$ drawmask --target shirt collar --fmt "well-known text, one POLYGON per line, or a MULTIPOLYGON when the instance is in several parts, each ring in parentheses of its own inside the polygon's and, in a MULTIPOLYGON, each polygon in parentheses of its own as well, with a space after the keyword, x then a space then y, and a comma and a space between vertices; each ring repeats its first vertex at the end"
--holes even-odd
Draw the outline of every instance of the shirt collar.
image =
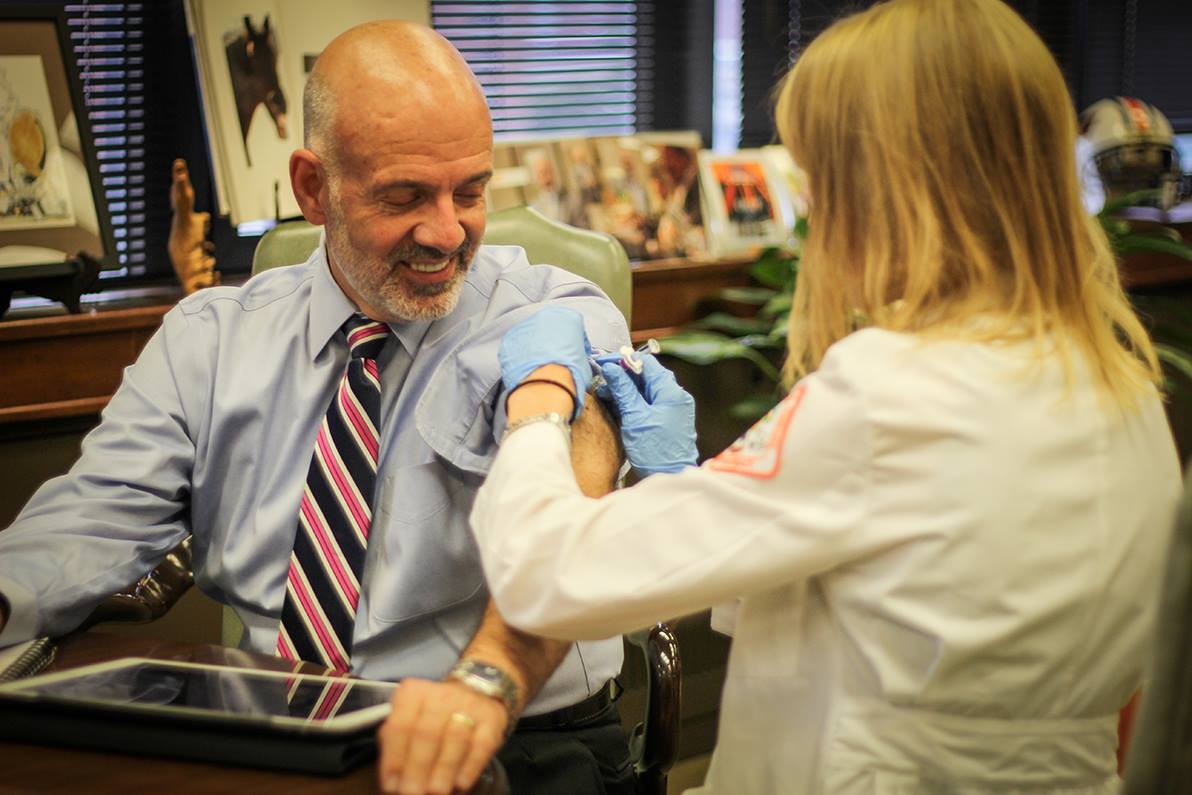
MULTIPOLYGON (((331 274, 326 252, 325 232, 321 235, 319 245, 309 261, 314 273, 310 305, 309 328, 310 347, 313 358, 318 356, 352 314, 359 310, 343 292, 331 274)), ((420 320, 401 323, 388 323, 389 328, 411 357, 416 353, 426 333, 434 321, 420 320)))

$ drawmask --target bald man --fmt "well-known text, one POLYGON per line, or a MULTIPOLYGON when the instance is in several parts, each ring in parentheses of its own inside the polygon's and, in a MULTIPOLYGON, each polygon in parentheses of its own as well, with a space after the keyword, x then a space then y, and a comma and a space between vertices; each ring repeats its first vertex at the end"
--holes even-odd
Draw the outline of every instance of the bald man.
MULTIPOLYGON (((266 271, 240 287, 214 287, 189 296, 172 309, 125 378, 69 474, 43 484, 0 542, 0 645, 70 631, 106 596, 140 577, 189 533, 194 535, 195 580, 205 593, 233 607, 245 626, 244 647, 349 669, 362 677, 403 680, 380 736, 379 782, 384 792, 446 793, 467 788, 498 748, 516 793, 632 792, 632 772, 608 683, 621 666, 621 640, 571 644, 532 638, 505 625, 489 600, 466 517, 504 431, 504 401, 496 350, 504 331, 548 302, 581 311, 593 346, 613 351, 629 340, 622 316, 594 285, 556 268, 529 265, 521 248, 480 245, 485 225, 484 189, 492 171, 492 127, 484 96, 458 51, 429 28, 387 21, 354 28, 333 41, 317 60, 304 96, 305 141, 290 159, 291 186, 306 220, 326 227, 322 244, 303 265, 266 271), (326 542, 346 520, 367 543, 358 575, 326 542), (361 453, 376 422, 372 487, 360 489, 356 466, 340 456, 344 438, 361 453), (349 368, 349 326, 355 317, 378 342, 359 370, 349 368), (340 385, 371 380, 379 395, 375 420, 340 385), (324 557, 311 562, 311 544, 323 545, 324 557), (337 586, 338 605, 319 596, 337 586)), ((573 430, 578 479, 593 496, 611 489, 619 463, 616 436, 591 399, 573 430)))

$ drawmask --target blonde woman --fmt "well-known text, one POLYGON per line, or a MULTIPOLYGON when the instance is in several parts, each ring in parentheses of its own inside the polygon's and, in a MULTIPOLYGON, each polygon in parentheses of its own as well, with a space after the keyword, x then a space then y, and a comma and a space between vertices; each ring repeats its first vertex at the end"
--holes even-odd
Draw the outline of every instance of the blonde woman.
POLYGON ((1042 43, 1014 12, 997 0, 893 0, 836 23, 807 49, 781 87, 776 116, 783 141, 810 178, 810 230, 789 335, 791 393, 770 416, 717 458, 695 469, 690 398, 651 360, 640 386, 615 366, 605 366, 631 462, 648 472, 676 470, 599 500, 582 497, 570 473, 566 425, 590 377, 579 317, 548 309, 510 332, 502 349, 510 431, 471 515, 491 590, 507 621, 528 631, 560 638, 601 638, 743 596, 706 793, 1113 793, 1117 712, 1140 685, 1169 523, 1180 488, 1175 451, 1156 387, 1161 377, 1153 349, 1123 294, 1106 240, 1084 213, 1073 159, 1076 122, 1061 74, 1042 43))

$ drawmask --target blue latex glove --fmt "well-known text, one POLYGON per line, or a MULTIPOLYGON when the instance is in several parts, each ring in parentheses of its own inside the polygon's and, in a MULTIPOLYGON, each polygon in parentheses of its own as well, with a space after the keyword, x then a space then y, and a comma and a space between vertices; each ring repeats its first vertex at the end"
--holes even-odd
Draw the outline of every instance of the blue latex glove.
POLYGON ((588 357, 592 353, 584 328, 582 316, 574 310, 557 306, 548 306, 514 326, 505 335, 498 350, 503 384, 507 392, 518 386, 535 370, 543 365, 554 364, 566 366, 572 374, 576 389, 576 404, 572 420, 579 416, 586 391, 592 379, 592 370, 588 357))
POLYGON ((695 421, 695 406, 693 398, 678 385, 672 373, 660 364, 654 355, 642 352, 643 371, 640 376, 633 376, 618 364, 603 364, 600 370, 606 384, 598 389, 598 395, 606 399, 611 398, 620 417, 622 441, 630 463, 642 475, 678 471, 696 464, 697 459, 695 421))

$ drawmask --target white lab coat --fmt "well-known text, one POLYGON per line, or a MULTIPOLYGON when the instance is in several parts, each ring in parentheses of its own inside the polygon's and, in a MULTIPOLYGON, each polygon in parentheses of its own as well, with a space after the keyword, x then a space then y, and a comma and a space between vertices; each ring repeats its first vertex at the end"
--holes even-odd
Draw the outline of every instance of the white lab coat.
POLYGON ((715 461, 677 475, 659 475, 599 501, 582 497, 574 483, 563 433, 548 423, 528 425, 508 437, 475 504, 472 521, 491 590, 504 617, 516 627, 560 638, 602 638, 744 595, 723 693, 718 742, 702 793, 960 794, 1051 793, 1091 795, 1114 792, 1117 713, 1140 684, 1155 613, 1158 584, 1180 482, 1173 442, 1158 397, 1148 397, 1137 411, 1123 414, 1100 404, 1081 361, 1073 361, 1075 386, 1068 391, 1057 356, 1034 363, 1029 345, 936 341, 872 329, 855 333, 831 348, 818 372, 804 379, 773 414, 715 461))

